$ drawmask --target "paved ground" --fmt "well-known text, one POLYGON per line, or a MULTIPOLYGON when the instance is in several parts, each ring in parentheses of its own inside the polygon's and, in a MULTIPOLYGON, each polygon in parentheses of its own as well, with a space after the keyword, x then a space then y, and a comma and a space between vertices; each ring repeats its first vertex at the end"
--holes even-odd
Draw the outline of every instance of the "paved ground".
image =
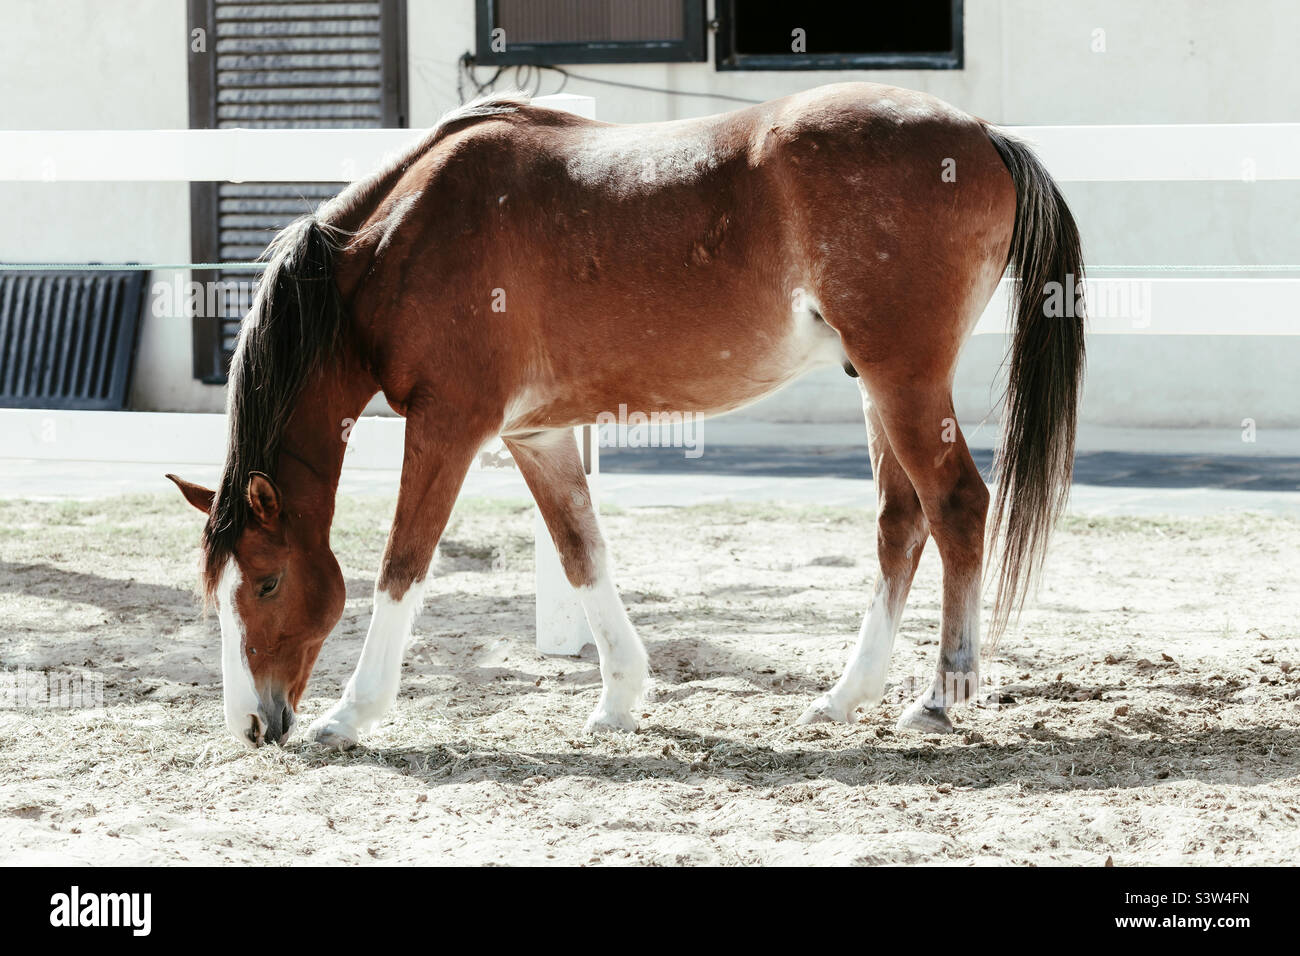
MULTIPOLYGON (((1255 491, 1300 491, 1300 457, 1144 454, 1131 452, 1086 452, 1076 456, 1075 483, 1105 487, 1168 488, 1216 488, 1255 491)), ((648 474, 688 474, 702 471, 717 475, 745 475, 771 477, 827 477, 860 478, 872 473, 866 444, 857 448, 838 446, 717 445, 710 448, 707 458, 688 459, 676 448, 603 449, 602 469, 608 472, 648 474)), ((986 478, 991 474, 993 450, 976 448, 972 453, 986 478)))
MULTIPOLYGON (((680 449, 603 449, 598 495, 602 501, 624 507, 690 506, 731 501, 873 507, 874 495, 865 449, 830 446, 775 447, 713 444, 704 458, 685 460, 680 449)), ((1071 509, 1075 514, 1154 515, 1207 515, 1231 510, 1300 515, 1300 458, 1094 452, 1078 455, 1071 509)), ((0 460, 0 498, 87 499, 171 489, 162 474, 172 468, 159 464, 0 460)), ((510 468, 472 471, 462 493, 468 497, 526 500, 530 497, 519 475, 510 468)), ((343 473, 340 493, 350 496, 392 495, 397 491, 397 471, 347 469, 343 473)), ((210 464, 175 467, 186 478, 212 486, 219 470, 210 464)), ((975 453, 983 468, 991 461, 991 451, 976 448, 975 453)))

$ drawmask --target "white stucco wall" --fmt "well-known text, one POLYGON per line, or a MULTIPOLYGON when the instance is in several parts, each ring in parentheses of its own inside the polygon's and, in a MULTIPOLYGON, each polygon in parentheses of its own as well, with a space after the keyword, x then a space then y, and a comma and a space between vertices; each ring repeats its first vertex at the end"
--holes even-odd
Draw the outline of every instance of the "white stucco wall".
MULTIPOLYGON (((0 129, 185 128, 188 124, 186 4, 172 0, 2 0, 0 12, 0 129)), ((0 183, 0 207, 10 228, 0 231, 0 259, 5 261, 140 262, 176 263, 190 261, 189 188, 184 183, 59 183, 0 183)), ((223 389, 203 385, 191 377, 190 320, 145 314, 131 396, 132 407, 173 410, 219 410, 223 405, 223 389)), ((152 281, 170 281, 171 274, 154 273, 152 281)))
MULTIPOLYGON (((1300 24, 1300 5, 1291 0, 1159 0, 967 0, 963 71, 716 72, 712 64, 574 65, 571 71, 589 77, 670 89, 766 99, 834 80, 873 80, 927 90, 991 121, 1007 124, 1300 121, 1300 72, 1293 69, 1293 42, 1300 24), (1093 52, 1096 29, 1105 30, 1105 52, 1093 52)), ((188 125, 185 12, 180 0, 0 0, 0 128, 179 128, 188 125)), ((1083 419, 1091 424, 1238 427, 1242 417, 1300 428, 1300 337, 1097 336, 1092 341, 1083 419)), ((1069 184, 1065 190, 1080 222, 1090 263, 1300 263, 1300 183, 1069 184)), ((52 184, 0 184, 0 202, 17 228, 0 235, 0 258, 9 261, 64 259, 183 261, 189 258, 188 191, 184 185, 52 184)), ((428 126, 457 102, 457 59, 475 45, 473 0, 408 0, 411 125, 428 126)), ((219 409, 222 391, 191 380, 188 321, 148 317, 143 330, 132 405, 152 409, 219 409)), ((842 373, 828 370, 740 414, 753 418, 789 421, 857 419, 857 391, 842 373)), ((596 96, 600 118, 620 122, 651 121, 723 111, 734 103, 628 89, 570 79, 566 91, 596 96)), ((985 417, 1003 342, 988 336, 972 340, 955 383, 959 413, 966 421, 985 417)), ((520 73, 544 93, 559 88, 558 73, 520 73)), ((509 86, 516 73, 508 68, 497 87, 509 86)))

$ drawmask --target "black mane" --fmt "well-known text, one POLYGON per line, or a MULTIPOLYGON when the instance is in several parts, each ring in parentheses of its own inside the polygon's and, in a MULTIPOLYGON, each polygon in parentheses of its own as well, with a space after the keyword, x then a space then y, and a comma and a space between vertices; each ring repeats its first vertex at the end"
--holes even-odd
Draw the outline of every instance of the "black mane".
POLYGON ((308 377, 320 368, 324 357, 337 351, 346 313, 333 277, 334 256, 346 240, 346 234, 309 214, 294 221, 276 236, 262 257, 268 264, 260 280, 251 310, 242 325, 230 369, 227 402, 229 433, 227 457, 202 542, 205 589, 210 596, 248 518, 247 484, 252 470, 273 474, 281 442, 297 394, 308 377))

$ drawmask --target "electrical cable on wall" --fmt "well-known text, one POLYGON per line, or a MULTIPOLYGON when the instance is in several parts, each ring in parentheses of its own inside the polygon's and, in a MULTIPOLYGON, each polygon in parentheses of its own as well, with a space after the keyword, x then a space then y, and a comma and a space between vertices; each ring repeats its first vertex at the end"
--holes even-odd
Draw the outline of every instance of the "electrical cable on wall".
POLYGON ((457 91, 461 103, 466 102, 465 91, 466 84, 473 88, 475 97, 494 91, 496 83, 507 69, 513 69, 515 84, 513 88, 523 90, 534 96, 540 92, 542 71, 550 71, 561 75, 560 87, 551 91, 551 95, 564 91, 570 79, 583 82, 664 95, 712 99, 747 104, 758 104, 763 100, 725 94, 700 91, 686 91, 606 79, 576 73, 558 66, 538 64, 520 65, 513 67, 499 66, 488 80, 480 82, 475 73, 477 65, 474 55, 467 51, 460 57, 457 91))

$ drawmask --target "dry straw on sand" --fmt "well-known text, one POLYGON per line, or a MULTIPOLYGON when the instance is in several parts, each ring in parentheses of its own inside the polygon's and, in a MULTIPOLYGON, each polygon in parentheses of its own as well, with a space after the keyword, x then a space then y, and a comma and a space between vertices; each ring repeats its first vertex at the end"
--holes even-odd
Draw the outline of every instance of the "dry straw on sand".
MULTIPOLYGON (((649 646, 656 683, 638 735, 585 738, 579 732, 600 687, 595 658, 541 658, 532 647, 531 519, 525 506, 463 502, 448 533, 417 629, 396 711, 360 749, 339 756, 293 738, 285 749, 242 750, 221 724, 217 620, 201 618, 193 587, 198 524, 177 496, 70 504, 0 503, 0 659, 6 668, 82 668, 104 678, 104 710, 0 710, 0 850, 7 862, 192 863, 474 862, 653 863, 1104 863, 1292 863, 1300 852, 1300 641, 1291 579, 1300 563, 1300 520, 1266 518, 1069 520, 1056 539, 1040 596, 986 667, 1004 704, 955 712, 959 733, 945 739, 895 735, 896 699, 866 713, 856 726, 791 726, 807 702, 836 678, 856 632, 874 570, 871 517, 865 511, 751 506, 613 511, 605 519, 632 618, 649 646)), ((349 607, 325 650, 302 708, 308 721, 334 699, 358 655, 391 501, 342 501, 334 541, 348 580, 349 607)), ((931 547, 923 561, 896 650, 890 690, 927 675, 936 655, 938 563, 931 547)))

